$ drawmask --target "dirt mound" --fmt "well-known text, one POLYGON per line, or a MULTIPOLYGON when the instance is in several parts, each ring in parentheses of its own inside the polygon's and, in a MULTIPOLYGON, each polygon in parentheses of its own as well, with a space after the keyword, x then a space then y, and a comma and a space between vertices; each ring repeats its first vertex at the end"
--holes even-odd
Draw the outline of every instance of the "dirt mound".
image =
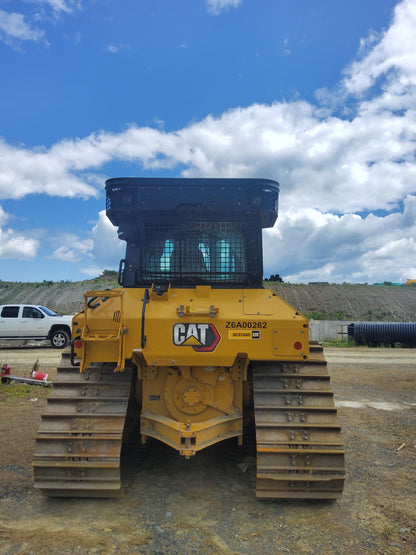
POLYGON ((266 286, 271 287, 277 294, 304 314, 309 318, 331 320, 380 321, 402 321, 407 322, 416 321, 416 286, 407 286, 352 284, 272 284, 266 282, 266 286))
POLYGON ((83 295, 85 291, 111 289, 117 286, 117 280, 113 278, 106 278, 106 276, 89 280, 74 282, 59 281, 61 282, 46 281, 38 283, 34 282, 22 283, 24 282, 0 282, 0 304, 13 303, 23 303, 44 305, 61 314, 74 314, 84 307, 84 299, 83 295))

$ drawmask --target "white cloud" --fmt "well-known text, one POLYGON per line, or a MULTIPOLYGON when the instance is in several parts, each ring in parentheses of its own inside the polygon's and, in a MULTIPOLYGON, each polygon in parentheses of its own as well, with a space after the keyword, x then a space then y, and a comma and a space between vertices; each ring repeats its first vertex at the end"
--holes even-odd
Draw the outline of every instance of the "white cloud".
POLYGON ((96 277, 102 274, 102 273, 105 269, 109 269, 111 268, 104 267, 97 265, 98 266, 93 266, 81 267, 80 270, 81 273, 92 278, 96 277))
POLYGON ((6 224, 9 219, 9 214, 8 214, 4 211, 3 207, 0 206, 0 227, 6 224))
POLYGON ((57 237, 52 238, 51 242, 59 245, 54 251, 52 255, 49 258, 55 259, 63 262, 76 263, 83 263, 87 259, 93 258, 92 257, 91 251, 93 247, 93 242, 91 238, 83 239, 76 235, 71 233, 62 234, 57 237))
MULTIPOLYGON (((68 144, 64 141, 48 150, 42 148, 38 149, 27 149, 23 147, 14 147, 0 140, 0 198, 20 198, 32 193, 45 193, 52 196, 75 197, 87 198, 98 194, 95 186, 100 178, 96 175, 78 173, 94 165, 94 161, 87 163, 75 160, 77 149, 77 141, 72 141, 68 144), (78 170, 77 174, 72 173, 73 169, 78 170)), ((83 150, 87 157, 90 150, 87 145, 83 150)))
POLYGON ((115 54, 119 53, 122 50, 129 50, 131 49, 130 45, 126 44, 118 43, 120 44, 108 44, 106 48, 110 53, 115 54))
POLYGON ((36 256, 39 246, 39 241, 26 236, 20 232, 17 232, 12 229, 4 230, 0 229, 0 259, 8 259, 25 260, 32 259, 36 256))
POLYGON ((0 41, 10 45, 12 45, 17 41, 33 41, 38 42, 44 39, 44 31, 35 27, 31 26, 31 24, 25 21, 24 15, 14 12, 10 13, 0 10, 0 41))
POLYGON ((354 62, 345 70, 346 76, 343 84, 349 93, 360 94, 370 87, 382 76, 386 76, 389 84, 392 88, 403 90, 408 85, 414 87, 416 79, 416 59, 414 55, 416 16, 416 4, 414 0, 404 0, 395 7, 393 23, 376 44, 375 42, 379 37, 371 36, 367 44, 363 41, 362 46, 364 50, 370 49, 360 60, 354 62))
POLYGON ((73 13, 82 9, 82 0, 31 0, 32 3, 38 6, 41 10, 31 16, 30 15, 14 12, 7 12, 0 9, 0 41, 12 47, 17 47, 24 41, 42 42, 49 46, 45 33, 45 30, 38 27, 52 18, 56 20, 62 15, 68 15, 73 13))
POLYGON ((32 259, 36 256, 39 246, 39 242, 38 240, 12 229, 2 229, 6 225, 10 218, 10 216, 0 205, 0 259, 7 259, 28 260, 32 259))
POLYGON ((223 12, 228 10, 230 8, 234 8, 239 6, 242 4, 242 0, 206 0, 207 11, 213 15, 218 15, 223 12))
POLYGON ((99 218, 92 230, 92 238, 93 244, 91 252, 96 263, 100 264, 102 269, 112 269, 118 267, 119 260, 124 255, 126 243, 118 239, 117 230, 106 216, 105 209, 99 212, 99 218))
POLYGON ((383 217, 370 214, 366 217, 350 214, 339 216, 324 214, 311 210, 291 211, 282 215, 276 227, 264 232, 264 242, 265 276, 278 273, 288 281, 296 282, 319 281, 331 281, 335 282, 350 281, 360 282, 391 281, 403 282, 412 275, 416 253, 416 195, 409 195, 404 200, 403 210, 383 217))
POLYGON ((125 251, 125 242, 118 239, 117 230, 111 223, 107 217, 103 209, 99 214, 98 220, 92 228, 90 236, 86 238, 82 238, 72 233, 63 234, 49 239, 50 242, 55 245, 53 253, 49 258, 68 263, 76 264, 82 267, 81 272, 91 276, 95 276, 100 274, 106 269, 116 269, 125 251))
POLYGON ((288 55, 292 54, 292 52, 289 48, 289 42, 287 38, 283 40, 283 53, 284 55, 288 55))
POLYGON ((51 8, 55 13, 59 14, 64 13, 69 14, 81 9, 83 2, 80 0, 31 0, 35 3, 41 5, 45 5, 51 8))

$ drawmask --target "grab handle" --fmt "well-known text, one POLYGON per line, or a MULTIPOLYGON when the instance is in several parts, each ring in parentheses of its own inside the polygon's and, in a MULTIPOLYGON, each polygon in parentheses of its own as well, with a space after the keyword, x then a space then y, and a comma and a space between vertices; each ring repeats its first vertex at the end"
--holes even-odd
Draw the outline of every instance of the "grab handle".
POLYGON ((215 305, 210 305, 209 309, 198 308, 191 310, 191 307, 188 305, 180 305, 176 310, 177 314, 181 317, 192 316, 204 316, 215 317, 219 312, 219 308, 213 306, 215 305))

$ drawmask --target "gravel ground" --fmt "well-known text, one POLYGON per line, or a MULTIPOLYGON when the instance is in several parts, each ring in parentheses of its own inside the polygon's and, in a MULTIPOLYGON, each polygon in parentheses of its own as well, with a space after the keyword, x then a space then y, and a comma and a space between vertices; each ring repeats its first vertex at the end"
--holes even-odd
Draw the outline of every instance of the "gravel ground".
MULTIPOLYGON (((325 349, 342 426, 346 450, 347 479, 343 499, 332 502, 257 501, 255 497, 255 459, 232 440, 203 451, 187 462, 163 444, 153 443, 137 462, 126 467, 125 472, 129 486, 125 498, 104 500, 84 499, 50 499, 42 497, 32 484, 31 462, 35 436, 48 392, 46 388, 4 384, 0 390, 1 431, 0 446, 0 554, 105 554, 156 553, 295 554, 416 553, 416 498, 415 477, 416 455, 416 350, 351 348, 347 349, 325 349)), ((4 348, 0 351, 1 363, 7 362, 16 375, 28 375, 37 359, 41 370, 53 378, 61 353, 50 348, 4 348)), ((133 452, 131 461, 139 456, 133 452)))

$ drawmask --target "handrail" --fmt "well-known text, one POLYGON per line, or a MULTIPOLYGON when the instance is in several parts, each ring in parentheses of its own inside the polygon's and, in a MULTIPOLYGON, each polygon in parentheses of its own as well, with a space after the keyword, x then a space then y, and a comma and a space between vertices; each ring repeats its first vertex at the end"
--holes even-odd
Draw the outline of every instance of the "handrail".
POLYGON ((212 305, 207 309, 203 308, 194 308, 192 311, 190 305, 180 305, 176 310, 178 317, 193 316, 204 316, 215 317, 219 312, 219 308, 212 305))
MULTIPOLYGON (((117 290, 93 291, 88 291, 84 293, 84 320, 81 335, 77 337, 84 343, 99 341, 115 341, 119 342, 117 365, 115 371, 120 371, 124 370, 124 349, 125 335, 128 330, 124 325, 124 322, 120 319, 119 327, 115 332, 103 331, 96 333, 90 331, 88 324, 88 312, 97 309, 99 305, 110 297, 120 297, 120 313, 124 315, 123 304, 123 291, 117 290), (97 301, 94 305, 90 303, 97 301)), ((81 372, 88 366, 89 362, 87 352, 87 344, 82 347, 82 355, 80 365, 81 372)), ((71 343, 71 363, 74 359, 74 347, 71 343)))
POLYGON ((145 334, 145 318, 146 306, 149 302, 150 298, 149 295, 149 291, 146 287, 144 294, 142 312, 142 316, 141 337, 141 346, 142 350, 145 347, 147 338, 145 334))

